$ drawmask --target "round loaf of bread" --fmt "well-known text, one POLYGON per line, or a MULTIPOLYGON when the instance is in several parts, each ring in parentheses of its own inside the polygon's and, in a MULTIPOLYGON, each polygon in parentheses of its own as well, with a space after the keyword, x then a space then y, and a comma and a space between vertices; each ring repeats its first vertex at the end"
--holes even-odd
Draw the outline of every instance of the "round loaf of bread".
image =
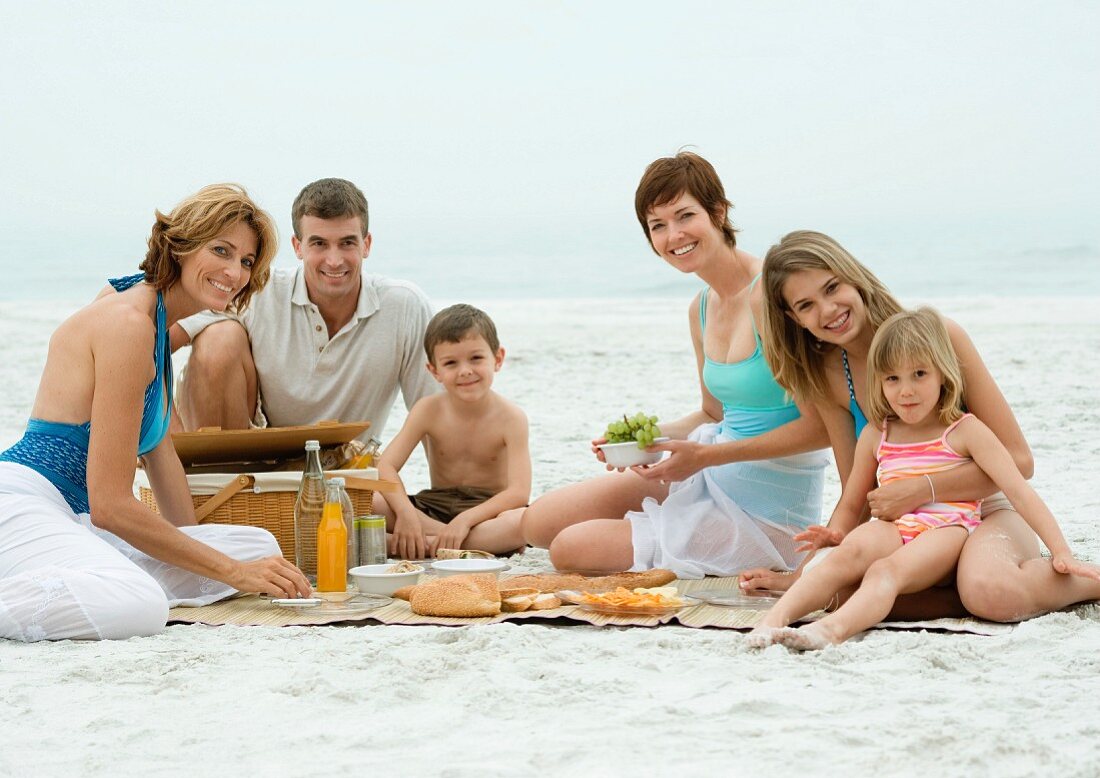
POLYGON ((410 605, 413 612, 420 615, 450 617, 474 617, 493 616, 501 613, 501 600, 495 576, 483 574, 443 577, 414 587, 410 594, 410 605))

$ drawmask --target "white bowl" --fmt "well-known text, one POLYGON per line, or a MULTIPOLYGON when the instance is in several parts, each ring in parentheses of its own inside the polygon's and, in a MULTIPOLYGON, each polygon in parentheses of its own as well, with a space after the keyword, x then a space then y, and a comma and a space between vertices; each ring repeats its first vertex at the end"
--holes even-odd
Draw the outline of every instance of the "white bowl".
POLYGON ((359 566, 351 569, 349 574, 355 582, 360 593, 391 596, 397 589, 407 586, 416 584, 424 569, 402 573, 388 573, 384 571, 393 565, 391 563, 359 566))
MULTIPOLYGON (((665 452, 647 452, 644 448, 639 448, 637 442, 630 441, 621 443, 607 443, 597 446, 603 452, 606 463, 613 467, 623 468, 640 465, 652 465, 660 461, 665 452)), ((655 438, 654 443, 661 443, 670 439, 666 437, 655 438)))
POLYGON ((509 565, 504 561, 493 559, 455 559, 451 560, 440 560, 432 563, 432 569, 437 576, 443 577, 466 574, 483 573, 497 575, 502 571, 508 569, 509 565))

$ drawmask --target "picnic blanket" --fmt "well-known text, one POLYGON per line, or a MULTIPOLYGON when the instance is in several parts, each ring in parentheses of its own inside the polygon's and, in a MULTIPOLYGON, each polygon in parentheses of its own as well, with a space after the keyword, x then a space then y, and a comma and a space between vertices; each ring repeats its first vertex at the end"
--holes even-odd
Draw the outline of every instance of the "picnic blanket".
MULTIPOLYGON (((498 623, 504 621, 551 620, 557 624, 584 623, 600 626, 628 626, 651 627, 672 623, 694 628, 704 627, 743 630, 752 629, 762 617, 768 603, 764 601, 745 607, 702 604, 664 615, 614 615, 587 611, 571 604, 547 610, 500 614, 491 617, 459 618, 421 616, 412 612, 408 602, 401 600, 380 601, 354 596, 354 592, 345 597, 327 601, 317 608, 299 610, 277 607, 265 598, 254 595, 244 596, 201 607, 179 607, 169 610, 169 623, 189 623, 214 625, 267 626, 302 626, 362 622, 377 622, 382 624, 455 626, 498 623)), ((1013 625, 988 622, 972 618, 952 619, 945 618, 916 622, 885 622, 875 627, 890 629, 930 629, 986 635, 997 635, 1012 631, 1013 625)), ((690 595, 694 591, 727 590, 732 593, 740 592, 736 578, 712 578, 675 582, 681 594, 690 595)))

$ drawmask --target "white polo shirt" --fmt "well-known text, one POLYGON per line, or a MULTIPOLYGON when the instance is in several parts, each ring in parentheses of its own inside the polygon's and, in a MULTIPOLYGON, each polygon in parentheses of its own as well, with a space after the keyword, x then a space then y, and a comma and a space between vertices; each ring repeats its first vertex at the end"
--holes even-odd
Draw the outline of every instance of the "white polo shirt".
MULTIPOLYGON (((330 340, 321 314, 309 298, 301 264, 296 270, 275 269, 266 287, 255 295, 239 319, 249 336, 258 376, 262 410, 271 427, 314 423, 328 419, 344 421, 371 420, 370 434, 381 435, 399 388, 407 408, 439 387, 424 366, 423 336, 432 312, 425 294, 412 283, 364 274, 355 315, 330 340)), ((178 322, 192 339, 207 326, 229 316, 205 311, 178 322)))

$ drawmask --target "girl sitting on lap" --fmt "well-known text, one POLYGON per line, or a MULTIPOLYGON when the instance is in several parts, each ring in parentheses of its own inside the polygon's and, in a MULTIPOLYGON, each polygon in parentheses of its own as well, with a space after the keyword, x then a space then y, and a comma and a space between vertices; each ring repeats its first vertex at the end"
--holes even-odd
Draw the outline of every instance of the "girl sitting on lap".
POLYGON ((893 521, 873 520, 857 528, 867 494, 876 484, 907 478, 925 478, 931 487, 931 476, 974 461, 997 485, 1050 550, 1056 572, 1100 580, 1100 569, 1075 560, 1051 512, 1019 472, 1007 450, 985 424, 962 409, 962 372, 943 321, 931 308, 892 315, 876 332, 868 357, 870 422, 858 439, 855 461, 839 503, 826 527, 814 526, 797 536, 807 550, 840 545, 819 564, 808 568, 748 637, 756 648, 776 642, 801 650, 816 649, 843 641, 884 619, 900 594, 919 591, 951 579, 966 538, 980 522, 980 501, 937 502, 933 491, 932 501, 893 521), (837 611, 799 630, 787 627, 791 622, 828 605, 841 590, 861 582, 858 589, 837 611))

